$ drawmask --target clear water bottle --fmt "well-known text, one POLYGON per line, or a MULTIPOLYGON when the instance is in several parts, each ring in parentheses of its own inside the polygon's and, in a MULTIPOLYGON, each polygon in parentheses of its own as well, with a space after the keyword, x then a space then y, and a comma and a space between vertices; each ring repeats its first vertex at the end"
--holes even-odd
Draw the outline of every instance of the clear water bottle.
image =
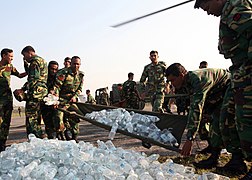
POLYGON ((131 122, 129 122, 126 124, 126 128, 128 132, 132 133, 133 131, 133 126, 131 122))
POLYGON ((113 140, 115 136, 118 126, 118 124, 119 123, 115 122, 112 127, 108 137, 109 139, 113 140))

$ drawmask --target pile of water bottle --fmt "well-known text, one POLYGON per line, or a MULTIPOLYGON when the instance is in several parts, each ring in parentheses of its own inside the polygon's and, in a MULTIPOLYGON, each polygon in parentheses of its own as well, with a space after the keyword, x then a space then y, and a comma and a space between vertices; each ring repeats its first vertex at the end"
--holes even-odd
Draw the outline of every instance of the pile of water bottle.
POLYGON ((31 180, 35 179, 48 180, 79 180, 83 179, 88 180, 146 180, 185 179, 205 180, 210 179, 229 179, 212 173, 208 173, 201 175, 195 174, 193 168, 174 163, 173 161, 169 159, 164 163, 160 163, 158 160, 159 155, 155 154, 148 156, 146 154, 129 150, 125 150, 121 148, 116 148, 111 141, 104 142, 97 140, 98 147, 93 146, 92 144, 81 141, 78 144, 74 141, 60 141, 56 139, 39 139, 30 133, 28 142, 13 144, 0 154, 0 179, 9 180, 17 180, 26 179, 31 180))
POLYGON ((125 130, 131 133, 133 133, 141 136, 150 138, 156 141, 158 141, 164 144, 166 144, 174 146, 179 146, 176 139, 173 135, 172 133, 172 129, 165 129, 161 130, 157 127, 155 123, 160 120, 157 116, 147 115, 140 114, 133 111, 129 112, 126 110, 122 108, 118 108, 116 109, 106 109, 99 111, 93 111, 92 113, 88 113, 84 116, 87 118, 98 121, 98 122, 111 126, 111 130, 109 134, 109 137, 112 141, 114 137, 117 130, 118 129, 125 130))

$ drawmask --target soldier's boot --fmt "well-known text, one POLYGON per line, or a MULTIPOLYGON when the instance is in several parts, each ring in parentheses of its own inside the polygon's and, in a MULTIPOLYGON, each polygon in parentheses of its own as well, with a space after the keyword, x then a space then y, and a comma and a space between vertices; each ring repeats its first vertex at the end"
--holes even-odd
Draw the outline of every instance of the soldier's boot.
POLYGON ((0 140, 0 152, 5 150, 6 140, 0 140))
POLYGON ((71 140, 72 138, 71 132, 69 130, 65 130, 64 133, 65 137, 67 141, 71 140))
POLYGON ((247 172, 247 168, 246 164, 243 159, 243 157, 241 153, 233 153, 232 156, 231 160, 224 166, 222 167, 217 167, 216 170, 220 172, 223 172, 231 174, 239 175, 243 174, 247 172))
POLYGON ((56 138, 59 140, 65 140, 64 136, 62 131, 58 131, 56 134, 56 138))
POLYGON ((199 163, 194 162, 196 163, 193 163, 196 168, 205 169, 210 169, 217 166, 218 162, 218 159, 220 155, 221 149, 218 148, 214 149, 216 148, 212 148, 212 153, 210 157, 208 159, 197 162, 199 163))
POLYGON ((48 137, 46 133, 43 132, 37 137, 43 139, 48 137))
POLYGON ((77 144, 79 142, 78 139, 78 135, 73 133, 72 131, 72 140, 75 140, 77 144))
POLYGON ((250 168, 250 169, 246 174, 245 176, 240 179, 241 180, 252 180, 252 168, 250 168))
POLYGON ((47 131, 46 134, 47 134, 47 138, 50 139, 54 139, 55 134, 53 134, 55 133, 51 131, 47 131))

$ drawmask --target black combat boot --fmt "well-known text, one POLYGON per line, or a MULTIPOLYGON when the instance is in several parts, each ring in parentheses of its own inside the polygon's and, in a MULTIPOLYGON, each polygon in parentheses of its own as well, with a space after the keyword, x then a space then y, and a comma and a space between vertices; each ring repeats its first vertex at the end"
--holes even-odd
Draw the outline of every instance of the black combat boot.
POLYGON ((218 162, 218 157, 219 159, 221 149, 217 148, 219 149, 212 148, 212 153, 210 157, 208 159, 197 162, 199 163, 194 162, 196 163, 193 163, 196 168, 206 169, 210 169, 217 166, 218 162))
POLYGON ((250 168, 250 169, 245 176, 240 179, 242 180, 252 180, 252 168, 250 168))
POLYGON ((66 140, 68 141, 72 139, 72 135, 70 131, 69 130, 65 130, 64 133, 66 140))
POLYGON ((78 139, 78 135, 73 133, 72 131, 72 140, 75 140, 77 144, 79 142, 78 139))
POLYGON ((56 138, 59 140, 65 140, 64 136, 62 131, 58 131, 56 134, 56 138))
POLYGON ((0 152, 5 150, 6 140, 0 140, 0 152))
POLYGON ((220 172, 223 172, 231 174, 238 175, 245 174, 247 171, 247 167, 245 162, 244 162, 242 153, 233 153, 232 156, 231 160, 224 166, 222 167, 217 167, 216 170, 220 172))

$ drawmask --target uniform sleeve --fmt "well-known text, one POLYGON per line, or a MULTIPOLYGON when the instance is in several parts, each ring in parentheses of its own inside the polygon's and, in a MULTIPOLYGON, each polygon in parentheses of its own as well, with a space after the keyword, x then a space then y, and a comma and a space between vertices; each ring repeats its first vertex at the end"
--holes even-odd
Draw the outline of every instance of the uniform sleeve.
POLYGON ((30 89, 34 89, 34 88, 37 83, 39 79, 40 81, 40 68, 39 64, 35 61, 34 61, 30 63, 29 69, 28 82, 24 84, 25 85, 21 88, 24 90, 30 89))
POLYGON ((55 94, 59 96, 59 93, 63 84, 65 80, 65 75, 62 71, 58 71, 55 78, 55 82, 53 88, 53 89, 55 93, 55 94))
MULTIPOLYGON (((248 41, 248 47, 246 47, 248 51, 247 54, 249 59, 252 59, 252 6, 250 1, 246 0, 242 1, 240 1, 240 3, 236 5, 234 5, 234 7, 232 11, 229 15, 228 20, 229 18, 228 26, 233 30, 242 36, 244 36, 241 38, 244 38, 244 42, 248 41)), ((239 46, 243 46, 243 44, 239 44, 239 46)))
POLYGON ((147 66, 145 66, 141 76, 140 81, 141 88, 143 88, 143 90, 145 86, 145 82, 146 80, 148 75, 147 66))
POLYGON ((19 77, 19 73, 20 74, 15 67, 12 67, 11 74, 12 75, 17 76, 15 77, 19 77))
POLYGON ((81 82, 75 93, 74 97, 77 99, 82 92, 82 90, 84 82, 84 74, 82 73, 80 73, 80 76, 81 82))
POLYGON ((211 87, 211 84, 207 82, 201 82, 201 80, 200 79, 195 77, 195 78, 193 81, 193 87, 194 91, 193 92, 189 110, 188 119, 187 129, 188 129, 187 135, 188 139, 190 137, 195 138, 197 132, 199 127, 200 122, 202 118, 202 114, 206 97, 206 95, 211 87))

